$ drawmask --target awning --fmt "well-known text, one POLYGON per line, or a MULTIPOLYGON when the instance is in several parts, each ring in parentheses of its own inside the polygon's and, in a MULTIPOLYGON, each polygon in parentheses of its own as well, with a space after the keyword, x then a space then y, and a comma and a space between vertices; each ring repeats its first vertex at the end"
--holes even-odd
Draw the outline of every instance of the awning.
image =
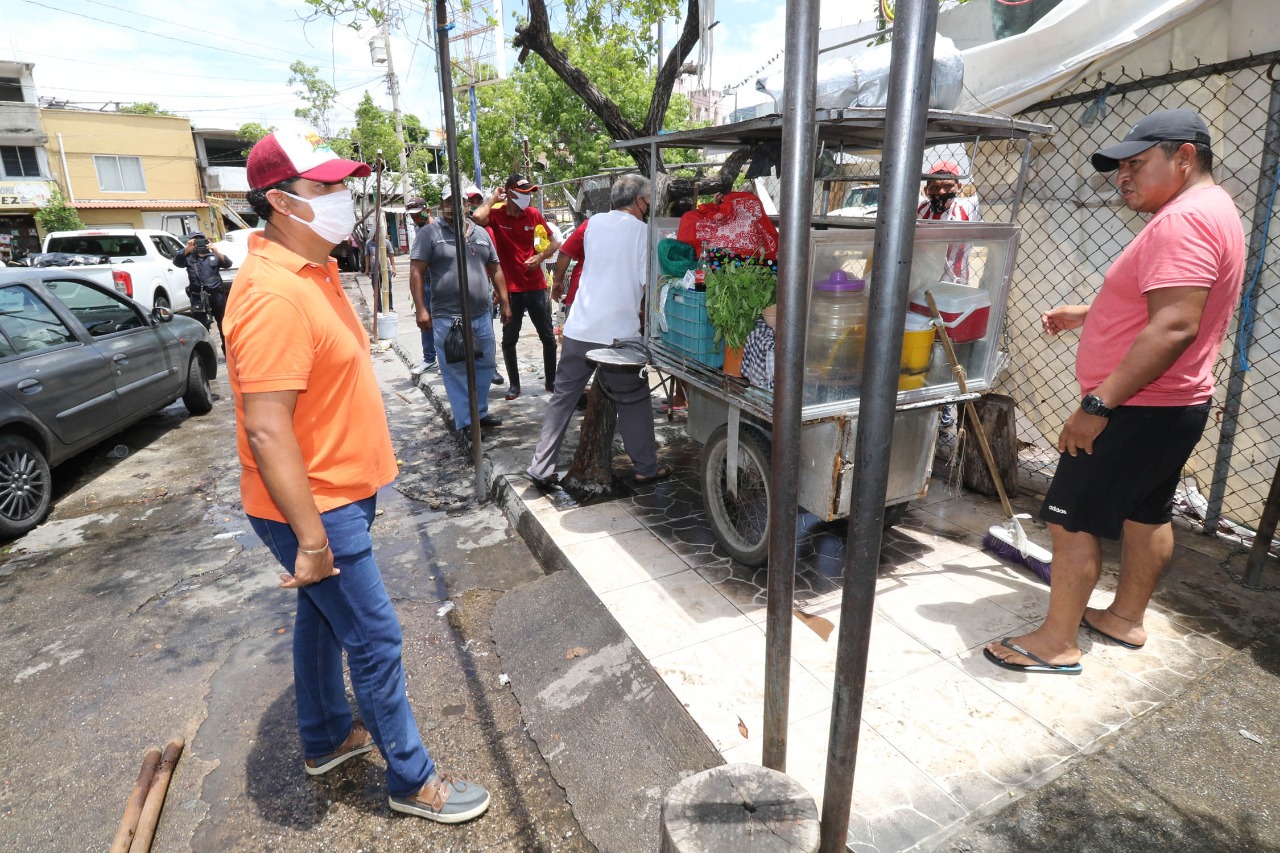
POLYGON ((77 209, 126 209, 169 210, 202 209, 210 206, 206 202, 191 200, 105 200, 77 201, 70 204, 77 209))

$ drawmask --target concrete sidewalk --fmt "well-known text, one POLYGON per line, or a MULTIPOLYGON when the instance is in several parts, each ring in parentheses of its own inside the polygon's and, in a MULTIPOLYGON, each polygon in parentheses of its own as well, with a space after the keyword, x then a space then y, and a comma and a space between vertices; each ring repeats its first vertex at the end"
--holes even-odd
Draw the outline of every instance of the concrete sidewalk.
MULTIPOLYGON (((1280 828, 1272 813, 1280 783, 1275 760, 1280 728, 1273 717, 1280 605, 1274 592, 1247 591, 1231 578, 1241 574, 1244 558, 1231 544, 1180 529, 1173 567, 1154 604, 1148 647, 1130 652, 1084 632, 1085 673, 1077 678, 1038 677, 999 670, 982 659, 981 646, 991 639, 1022 632, 1044 613, 1048 591, 1025 571, 1003 564, 980 549, 982 534, 1001 515, 997 503, 936 481, 902 524, 885 534, 849 840, 855 850, 1153 850, 1177 843, 1187 849, 1280 850, 1280 828)), ((486 481, 544 566, 573 573, 572 598, 597 621, 602 606, 725 761, 759 761, 762 723, 765 571, 737 565, 720 550, 706 522, 695 480, 700 448, 684 435, 682 425, 655 414, 662 455, 678 472, 670 481, 637 488, 611 502, 580 508, 562 493, 544 496, 521 476, 536 442, 546 395, 541 391, 503 402, 503 386, 492 388, 490 410, 506 422, 485 439, 486 481)), ((842 580, 844 526, 800 518, 787 772, 821 800, 842 580)), ((570 750, 588 748, 589 739, 556 740, 538 728, 547 717, 546 683, 527 693, 515 671, 512 678, 530 729, 571 799, 584 830, 609 824, 616 799, 574 799, 570 750)), ((541 388, 540 353, 527 323, 520 347, 524 388, 541 388)), ((417 332, 402 316, 394 346, 409 366, 421 358, 417 332)), ((1108 603, 1119 552, 1110 547, 1095 607, 1108 603)), ((438 377, 427 373, 422 385, 443 416, 448 409, 438 377)), ((608 668, 601 648, 589 648, 582 664, 608 668)), ((641 784, 629 788, 659 802, 664 791, 641 784)), ((560 463, 567 466, 577 437, 574 425, 560 463)), ((515 660, 518 636, 498 652, 515 660)), ((629 481, 629 462, 620 454, 616 470, 629 481)), ((656 835, 629 849, 656 848, 656 835)))

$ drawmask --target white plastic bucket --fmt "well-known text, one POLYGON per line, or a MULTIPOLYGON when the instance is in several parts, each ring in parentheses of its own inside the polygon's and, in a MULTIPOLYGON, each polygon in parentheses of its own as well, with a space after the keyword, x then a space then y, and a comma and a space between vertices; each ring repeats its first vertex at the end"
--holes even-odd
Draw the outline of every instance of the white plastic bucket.
POLYGON ((397 338, 398 333, 398 315, 394 312, 376 314, 377 330, 377 335, 379 340, 389 340, 397 338))

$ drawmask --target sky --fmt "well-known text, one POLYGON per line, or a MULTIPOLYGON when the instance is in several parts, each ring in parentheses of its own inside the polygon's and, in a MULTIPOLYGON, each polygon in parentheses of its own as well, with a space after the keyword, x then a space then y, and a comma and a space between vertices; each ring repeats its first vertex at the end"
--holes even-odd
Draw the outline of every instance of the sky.
MULTIPOLYGON (((290 63, 298 59, 319 68, 319 75, 340 90, 333 120, 334 129, 351 125, 355 108, 366 89, 380 106, 391 108, 384 67, 371 62, 368 40, 375 32, 367 20, 361 32, 328 17, 315 17, 305 0, 195 0, 185 3, 156 0, 0 0, 0 58, 32 62, 38 94, 97 110, 110 102, 156 102, 161 108, 190 117, 195 127, 234 129, 247 122, 284 127, 300 127, 292 112, 299 104, 288 83, 290 63)), ((719 0, 710 83, 717 90, 738 85, 738 107, 763 100, 752 88, 757 74, 781 70, 781 58, 761 72, 762 65, 782 49, 785 5, 777 0, 719 0)), ((427 127, 441 127, 441 99, 434 46, 434 26, 423 17, 430 0, 393 0, 405 9, 392 28, 390 50, 400 84, 402 111, 418 115, 427 127)), ((853 23, 875 8, 871 0, 826 0, 822 16, 823 27, 853 23)), ((508 46, 514 24, 512 13, 525 7, 519 0, 508 0, 503 11, 508 46)), ((668 46, 679 31, 678 20, 666 25, 668 46)), ((515 65, 515 53, 507 49, 509 68, 515 65)))

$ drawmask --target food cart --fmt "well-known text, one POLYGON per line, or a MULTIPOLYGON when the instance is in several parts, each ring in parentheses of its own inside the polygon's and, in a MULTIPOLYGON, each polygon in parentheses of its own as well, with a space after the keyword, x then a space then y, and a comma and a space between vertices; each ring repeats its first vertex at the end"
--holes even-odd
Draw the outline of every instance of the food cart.
MULTIPOLYGON (((918 222, 912 253, 910 311, 927 315, 925 289, 935 292, 967 379, 967 394, 963 396, 939 346, 921 359, 918 347, 905 346, 894 424, 885 517, 887 524, 899 519, 911 500, 924 496, 930 476, 941 407, 973 399, 993 385, 1003 365, 1003 325, 1020 229, 1015 223, 1034 137, 1049 135, 1049 126, 999 117, 930 110, 925 133, 925 147, 962 146, 970 162, 981 164, 985 143, 998 142, 1001 152, 1018 151, 1000 179, 1008 185, 1003 203, 1008 222, 918 222)), ((768 552, 773 393, 720 370, 721 359, 708 355, 709 322, 697 323, 697 294, 662 281, 656 255, 659 238, 674 236, 679 220, 659 217, 650 222, 651 265, 646 302, 646 343, 653 366, 687 383, 689 403, 687 432, 703 446, 698 479, 714 534, 732 557, 748 565, 764 565, 768 552)), ((815 325, 832 322, 811 294, 800 439, 799 505, 827 522, 850 512, 854 442, 858 423, 861 352, 854 345, 858 333, 815 335, 815 325)), ((810 282, 857 281, 870 293, 876 220, 841 216, 810 217, 810 282)), ((647 147, 655 165, 661 148, 728 149, 778 144, 783 132, 783 116, 774 115, 736 123, 667 133, 618 143, 619 148, 647 147)), ((816 111, 817 138, 826 151, 874 155, 884 148, 886 110, 858 108, 816 111)), ((654 181, 655 207, 665 204, 654 181)))

